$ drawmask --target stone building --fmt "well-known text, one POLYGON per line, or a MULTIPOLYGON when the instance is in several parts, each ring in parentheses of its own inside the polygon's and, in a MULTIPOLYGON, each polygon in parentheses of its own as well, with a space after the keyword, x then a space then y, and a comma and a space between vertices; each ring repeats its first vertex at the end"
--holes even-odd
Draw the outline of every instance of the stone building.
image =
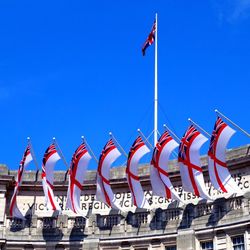
POLYGON ((142 185, 152 208, 150 211, 138 209, 134 212, 128 212, 127 208, 131 208, 131 197, 125 175, 125 167, 119 167, 111 169, 111 186, 125 211, 119 212, 111 209, 99 202, 95 202, 94 196, 95 192, 95 171, 88 171, 81 199, 82 209, 88 209, 88 218, 78 217, 65 209, 65 201, 67 189, 67 183, 65 179, 65 172, 56 171, 55 176, 55 193, 63 209, 60 215, 53 214, 45 208, 40 174, 36 182, 36 173, 32 171, 25 173, 23 184, 18 196, 17 203, 22 213, 26 215, 26 221, 16 219, 12 220, 9 216, 9 205, 14 187, 14 178, 17 172, 11 171, 4 165, 0 166, 0 248, 13 250, 22 249, 111 249, 115 250, 122 249, 132 250, 161 249, 171 250, 212 249, 220 250, 225 249, 250 249, 250 162, 249 147, 245 146, 227 151, 227 161, 230 171, 244 194, 243 196, 235 196, 225 197, 213 188, 209 181, 207 167, 207 157, 201 157, 207 190, 215 201, 209 202, 201 200, 189 193, 183 192, 179 173, 176 161, 171 161, 170 177, 176 189, 185 201, 185 205, 170 202, 164 198, 152 196, 149 175, 149 165, 142 165, 139 170, 142 185))

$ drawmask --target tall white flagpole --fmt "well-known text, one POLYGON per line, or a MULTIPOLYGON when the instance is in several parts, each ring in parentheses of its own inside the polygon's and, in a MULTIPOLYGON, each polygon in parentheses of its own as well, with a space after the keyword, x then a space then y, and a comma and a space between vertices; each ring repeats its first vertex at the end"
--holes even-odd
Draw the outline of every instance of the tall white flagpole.
POLYGON ((158 58, 157 54, 158 52, 157 48, 158 48, 157 38, 158 30, 158 25, 157 14, 156 12, 155 21, 155 25, 156 29, 155 34, 155 77, 154 94, 154 146, 156 146, 158 138, 158 58))

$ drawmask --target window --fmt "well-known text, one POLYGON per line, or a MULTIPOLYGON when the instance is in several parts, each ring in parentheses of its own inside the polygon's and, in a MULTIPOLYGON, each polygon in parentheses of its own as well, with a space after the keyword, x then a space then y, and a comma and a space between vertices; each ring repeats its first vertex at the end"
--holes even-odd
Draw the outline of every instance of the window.
POLYGON ((208 241, 206 242, 202 242, 201 245, 201 249, 204 250, 213 250, 213 242, 212 241, 208 241))
POLYGON ((176 246, 167 246, 166 245, 165 250, 176 250, 176 246))
POLYGON ((242 234, 241 236, 237 236, 232 238, 233 245, 233 249, 236 250, 245 250, 244 243, 244 237, 242 234))

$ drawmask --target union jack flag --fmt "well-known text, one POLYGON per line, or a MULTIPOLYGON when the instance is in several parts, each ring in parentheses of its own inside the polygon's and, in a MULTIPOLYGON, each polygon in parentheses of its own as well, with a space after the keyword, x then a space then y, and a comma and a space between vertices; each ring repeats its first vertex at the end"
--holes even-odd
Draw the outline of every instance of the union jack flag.
POLYGON ((77 166, 79 161, 81 158, 87 151, 86 147, 84 143, 82 143, 76 150, 74 153, 72 157, 70 169, 71 172, 74 172, 75 167, 77 166))
POLYGON ((46 176, 45 166, 47 161, 48 161, 49 157, 55 153, 57 153, 57 151, 54 143, 53 143, 46 149, 42 162, 43 162, 42 169, 42 177, 45 176, 46 176))
POLYGON ((213 130, 210 142, 209 148, 208 155, 215 155, 216 147, 219 136, 221 132, 227 125, 220 117, 218 117, 214 126, 214 130, 213 130))
POLYGON ((103 149, 99 158, 98 168, 98 172, 101 173, 101 169, 103 161, 107 154, 116 147, 112 139, 112 137, 106 144, 103 149))
POLYGON ((30 150, 30 146, 28 145, 24 153, 22 160, 20 162, 18 171, 18 175, 17 182, 20 182, 21 179, 23 174, 25 162, 26 162, 26 159, 29 154, 31 154, 30 150))
POLYGON ((128 155, 128 162, 130 162, 132 156, 135 151, 140 147, 144 145, 145 145, 145 144, 141 137, 139 135, 136 140, 134 142, 132 146, 128 155))
POLYGON ((154 21, 154 23, 152 27, 151 31, 143 45, 142 49, 142 53, 144 57, 145 56, 145 52, 148 47, 153 44, 153 43, 155 39, 156 25, 156 21, 154 21))
POLYGON ((153 155, 152 159, 151 164, 155 164, 157 161, 158 157, 161 152, 161 151, 165 144, 171 140, 172 140, 172 138, 168 131, 165 131, 161 136, 158 141, 154 149, 153 155))
POLYGON ((191 143, 195 137, 196 138, 200 133, 197 130, 193 125, 190 125, 189 127, 183 136, 180 143, 179 147, 178 160, 181 161, 185 161, 189 159, 189 157, 188 152, 191 145, 191 143))

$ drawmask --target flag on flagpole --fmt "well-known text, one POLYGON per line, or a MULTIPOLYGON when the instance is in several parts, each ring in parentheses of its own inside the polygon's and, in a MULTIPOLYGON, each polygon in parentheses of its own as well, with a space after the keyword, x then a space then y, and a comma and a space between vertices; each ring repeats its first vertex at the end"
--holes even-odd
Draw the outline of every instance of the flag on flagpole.
POLYGON ((84 143, 82 143, 76 150, 73 155, 72 158, 69 173, 69 180, 67 196, 66 207, 73 211, 73 212, 77 214, 85 217, 87 214, 83 214, 83 212, 80 206, 80 198, 82 189, 82 185, 86 174, 88 164, 91 159, 91 157, 87 150, 87 149, 84 143))
POLYGON ((183 187, 185 191, 194 193, 197 197, 200 197, 208 200, 212 200, 210 196, 207 193, 204 181, 200 160, 200 156, 199 151, 201 147, 208 139, 200 133, 194 126, 195 125, 190 125, 183 136, 180 143, 179 147, 178 160, 180 167, 180 171, 183 187))
POLYGON ((144 192, 140 183, 140 181, 138 175, 138 167, 140 159, 146 154, 150 152, 149 148, 147 147, 140 136, 139 135, 133 144, 130 150, 127 161, 126 173, 129 186, 132 196, 133 205, 134 205, 139 208, 149 208, 149 204, 148 201, 144 195, 144 192))
POLYGON ((151 45, 153 44, 155 40, 156 26, 156 21, 154 21, 154 23, 152 27, 151 31, 148 36, 142 47, 142 53, 144 57, 145 55, 146 49, 151 45))
POLYGON ((226 162, 225 149, 230 139, 234 134, 236 130, 231 129, 219 116, 216 121, 210 142, 208 154, 208 166, 210 179, 212 184, 216 189, 225 193, 233 194, 234 193, 242 193, 242 192, 232 177, 227 167, 226 162))
POLYGON ((15 217, 21 219, 25 219, 23 215, 19 209, 17 205, 17 203, 16 198, 22 182, 22 179, 24 171, 28 165, 33 159, 31 154, 30 145, 27 146, 21 161, 19 165, 19 167, 16 181, 15 182, 15 186, 13 195, 11 199, 10 206, 10 215, 11 217, 15 217))
POLYGON ((164 197, 166 198, 183 202, 176 191, 175 190, 170 180, 168 170, 168 164, 169 158, 173 150, 177 147, 178 147, 178 143, 172 138, 168 131, 165 131, 161 136, 158 141, 154 149, 151 163, 152 165, 150 168, 150 176, 153 194, 164 197))
POLYGON ((120 207, 117 203, 115 196, 111 188, 110 183, 110 168, 112 164, 121 154, 115 145, 112 139, 110 139, 106 144, 103 149, 99 158, 98 168, 97 173, 97 185, 96 196, 97 200, 103 202, 109 206, 118 209, 120 209, 120 207))
POLYGON ((47 149, 45 152, 43 159, 42 170, 42 180, 43 188, 45 196, 45 203, 48 209, 52 209, 54 211, 56 210, 61 211, 61 209, 55 198, 53 190, 54 190, 53 181, 54 183, 54 167, 57 161, 61 159, 57 151, 54 143, 52 143, 47 149))

